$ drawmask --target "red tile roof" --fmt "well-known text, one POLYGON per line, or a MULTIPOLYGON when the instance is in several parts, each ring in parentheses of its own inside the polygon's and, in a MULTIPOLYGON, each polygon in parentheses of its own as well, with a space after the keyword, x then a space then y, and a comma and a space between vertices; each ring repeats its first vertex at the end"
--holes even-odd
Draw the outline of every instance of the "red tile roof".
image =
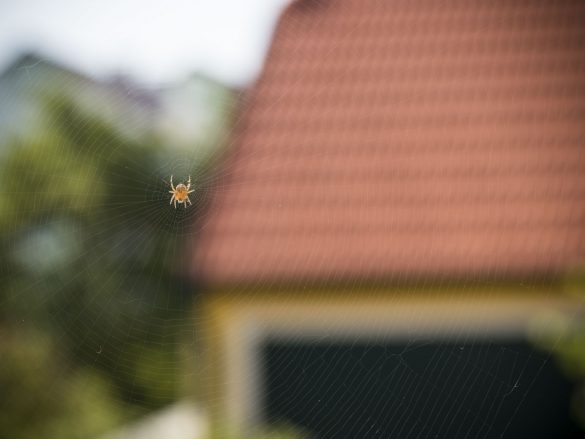
POLYGON ((477 276, 500 277, 560 272, 585 258, 585 1, 536 1, 396 0, 299 0, 287 9, 279 25, 262 77, 246 97, 231 156, 226 161, 223 180, 213 191, 214 199, 201 227, 191 266, 195 275, 211 283, 304 280, 334 281, 381 278, 400 280, 423 276, 477 276))

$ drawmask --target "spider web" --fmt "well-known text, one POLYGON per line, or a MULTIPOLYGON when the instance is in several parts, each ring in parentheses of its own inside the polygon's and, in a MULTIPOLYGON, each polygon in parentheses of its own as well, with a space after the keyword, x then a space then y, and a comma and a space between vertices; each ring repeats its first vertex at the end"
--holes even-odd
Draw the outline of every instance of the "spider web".
MULTIPOLYGON (((28 60, 4 78, 1 116, 5 126, 26 126, 22 133, 6 129, 0 156, 4 169, 1 190, 1 315, 8 339, 16 343, 5 370, 26 371, 48 377, 45 386, 27 382, 23 390, 6 390, 11 397, 4 404, 9 412, 17 401, 33 413, 40 414, 49 406, 61 407, 65 386, 78 385, 61 413, 77 413, 78 422, 63 421, 70 433, 53 426, 40 429, 44 437, 82 437, 99 434, 192 395, 201 405, 223 402, 205 399, 203 379, 218 365, 201 362, 205 316, 197 307, 209 292, 192 276, 192 250, 208 232, 212 201, 244 187, 237 161, 229 160, 242 130, 251 129, 244 119, 255 103, 248 93, 216 88, 214 95, 198 94, 198 84, 177 91, 144 89, 122 82, 91 84, 79 75, 47 68, 44 60, 28 60), (184 126, 181 99, 183 92, 213 116, 194 133, 206 132, 207 137, 175 136, 184 126), (191 177, 194 191, 189 208, 169 206, 168 180, 173 175, 175 185, 191 177), (103 417, 93 425, 87 413, 103 417), (165 108, 161 96, 172 100, 165 108)), ((244 413, 260 422, 275 426, 294 437, 438 437, 471 438, 511 437, 532 426, 544 436, 561 432, 578 434, 568 415, 571 388, 549 353, 535 349, 521 331, 473 330, 474 325, 456 323, 466 317, 465 300, 499 298, 498 275, 470 276, 455 286, 442 278, 409 280, 407 271, 394 275, 392 289, 368 283, 352 272, 345 273, 343 289, 349 311, 328 315, 339 303, 334 288, 340 280, 333 274, 320 280, 331 289, 307 298, 306 293, 323 287, 308 276, 294 279, 292 287, 264 277, 232 283, 226 292, 235 308, 249 309, 267 293, 278 292, 281 305, 270 318, 251 318, 251 333, 234 334, 231 343, 244 346, 254 338, 255 373, 237 375, 251 391, 239 402, 254 408, 244 413), (359 311, 366 300, 362 295, 373 288, 375 297, 387 294, 390 302, 373 302, 381 307, 406 305, 403 318, 412 324, 401 327, 359 311), (418 294, 428 291, 451 291, 441 297, 449 312, 427 320, 432 304, 414 305, 418 294), (308 326, 302 319, 286 324, 296 306, 306 307, 308 326), (362 325, 344 326, 353 312, 362 325)), ((525 295, 543 292, 548 299, 562 288, 531 275, 504 285, 525 295)), ((306 77, 298 77, 271 102, 269 109, 275 111, 306 77)), ((317 15, 331 5, 323 1, 301 1, 304 13, 317 15)), ((250 153, 253 165, 264 170, 270 167, 271 152, 250 153)), ((482 329, 490 322, 488 311, 475 322, 482 329)), ((295 35, 279 35, 295 51, 295 35)), ((11 437, 28 437, 21 431, 7 430, 11 437)), ((317 94, 306 98, 312 103, 325 97, 317 94)), ((325 25, 324 18, 316 18, 313 26, 325 25)), ((211 344, 221 344, 225 340, 211 337, 211 344)), ((444 13, 429 5, 431 15, 444 13)), ((238 427, 241 434, 257 431, 238 427)), ((225 387, 234 384, 223 377, 225 387)), ((315 122, 309 115, 303 123, 315 122)))
POLYGON ((203 78, 195 78, 181 90, 201 107, 213 104, 213 109, 207 108, 202 120, 208 127, 187 150, 182 137, 167 137, 166 98, 176 105, 176 90, 142 90, 120 79, 97 83, 45 60, 26 57, 2 78, 4 135, 3 140, 2 211, 2 322, 15 345, 6 344, 6 373, 21 373, 24 390, 32 373, 46 377, 46 388, 30 384, 30 391, 6 388, 7 394, 23 399, 21 404, 39 415, 38 430, 24 418, 8 424, 3 433, 13 437, 28 437, 31 431, 46 437, 81 437, 93 436, 170 403, 194 389, 187 383, 200 373, 184 365, 193 361, 196 326, 191 310, 195 288, 186 271, 186 251, 197 231, 196 218, 202 217, 216 178, 209 163, 225 142, 222 130, 233 109, 234 99, 226 89, 203 78), (169 178, 173 174, 176 184, 191 177, 196 192, 188 209, 169 206, 169 178), (59 431, 60 420, 69 432, 64 436, 59 431), (50 374, 37 369, 48 363, 50 374), (104 418, 93 426, 90 417, 104 418), (53 414, 43 412, 55 406, 53 414))

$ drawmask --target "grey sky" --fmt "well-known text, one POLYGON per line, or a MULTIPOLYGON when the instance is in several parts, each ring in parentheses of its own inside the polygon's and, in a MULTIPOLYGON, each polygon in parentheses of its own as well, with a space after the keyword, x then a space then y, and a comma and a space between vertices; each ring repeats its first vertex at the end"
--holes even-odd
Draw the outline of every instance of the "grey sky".
POLYGON ((159 85, 176 82, 193 72, 202 72, 230 85, 242 86, 254 79, 260 71, 269 41, 280 13, 289 0, 99 0, 2 0, 0 4, 0 72, 23 51, 30 50, 92 76, 102 77, 119 73, 128 75, 144 85, 159 85))

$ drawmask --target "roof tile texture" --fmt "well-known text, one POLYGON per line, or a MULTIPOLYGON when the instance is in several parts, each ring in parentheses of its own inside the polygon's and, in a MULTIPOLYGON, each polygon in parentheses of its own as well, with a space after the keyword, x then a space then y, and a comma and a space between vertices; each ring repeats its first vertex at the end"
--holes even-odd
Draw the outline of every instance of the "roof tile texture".
POLYGON ((585 1, 461 1, 298 0, 287 9, 278 26, 262 77, 246 96, 231 152, 225 163, 222 180, 213 190, 213 200, 196 243, 192 262, 195 275, 211 283, 315 280, 402 279, 433 276, 500 277, 559 272, 585 260, 585 1))

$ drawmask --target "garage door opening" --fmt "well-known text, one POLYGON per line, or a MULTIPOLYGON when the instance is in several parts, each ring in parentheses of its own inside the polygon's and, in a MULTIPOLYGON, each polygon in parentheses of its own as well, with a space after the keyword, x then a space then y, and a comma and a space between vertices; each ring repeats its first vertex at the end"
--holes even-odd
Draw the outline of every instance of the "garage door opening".
POLYGON ((261 348, 264 387, 262 416, 268 423, 296 425, 314 438, 364 438, 368 437, 413 438, 518 438, 582 437, 580 430, 570 417, 570 402, 574 389, 572 383, 562 374, 553 358, 522 341, 491 342, 486 340, 464 343, 440 341, 397 343, 379 342, 309 342, 268 340, 261 348))

